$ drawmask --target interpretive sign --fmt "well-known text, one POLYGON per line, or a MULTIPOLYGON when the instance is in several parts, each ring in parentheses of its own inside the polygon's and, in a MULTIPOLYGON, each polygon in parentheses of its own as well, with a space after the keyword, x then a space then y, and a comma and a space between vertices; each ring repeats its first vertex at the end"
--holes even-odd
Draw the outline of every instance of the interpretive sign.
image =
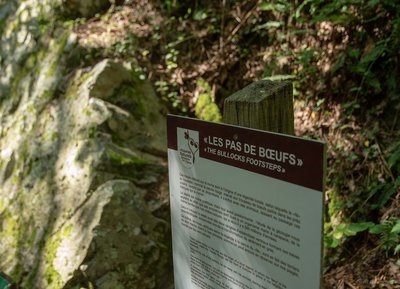
POLYGON ((325 147, 323 143, 289 136, 234 126, 207 122, 174 116, 168 116, 168 151, 175 289, 319 289, 321 285, 321 268, 323 213, 324 159, 325 147))
POLYGON ((13 289, 17 287, 15 285, 8 276, 1 272, 0 273, 0 289, 13 289))

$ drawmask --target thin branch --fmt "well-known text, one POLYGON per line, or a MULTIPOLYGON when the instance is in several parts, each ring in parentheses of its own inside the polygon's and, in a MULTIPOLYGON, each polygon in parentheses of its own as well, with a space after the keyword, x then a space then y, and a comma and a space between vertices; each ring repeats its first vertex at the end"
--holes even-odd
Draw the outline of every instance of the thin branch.
POLYGON ((226 0, 223 0, 222 3, 222 9, 221 26, 220 43, 220 53, 223 54, 224 48, 224 43, 225 25, 225 20, 226 4, 226 0))
POLYGON ((344 283, 353 289, 359 289, 359 287, 354 286, 354 285, 347 281, 344 281, 346 282, 344 283))
POLYGON ((378 150, 380 158, 383 164, 386 171, 389 175, 392 181, 394 182, 396 178, 394 176, 387 162, 384 157, 379 144, 376 138, 375 137, 375 142, 377 145, 378 150))
POLYGON ((239 24, 233 29, 226 41, 226 43, 231 41, 232 39, 235 35, 242 27, 252 15, 257 7, 260 1, 257 1, 257 2, 246 14, 241 20, 239 24))

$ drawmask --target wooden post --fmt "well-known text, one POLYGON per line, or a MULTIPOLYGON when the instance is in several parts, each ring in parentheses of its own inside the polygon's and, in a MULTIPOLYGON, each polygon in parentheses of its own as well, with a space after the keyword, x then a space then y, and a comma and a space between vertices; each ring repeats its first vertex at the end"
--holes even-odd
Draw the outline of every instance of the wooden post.
POLYGON ((292 82, 275 82, 266 80, 262 80, 253 83, 238 91, 227 98, 224 103, 224 123, 252 128, 293 135, 294 131, 293 93, 292 82))

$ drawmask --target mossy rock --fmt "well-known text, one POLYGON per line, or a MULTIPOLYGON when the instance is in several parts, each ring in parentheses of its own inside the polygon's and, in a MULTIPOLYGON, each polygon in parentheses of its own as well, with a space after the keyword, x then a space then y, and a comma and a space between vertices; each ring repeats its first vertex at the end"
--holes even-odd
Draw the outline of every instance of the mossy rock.
POLYGON ((210 121, 215 122, 222 122, 222 116, 220 110, 217 105, 214 101, 214 97, 212 95, 211 89, 208 83, 201 79, 197 83, 197 84, 203 92, 199 94, 197 101, 195 105, 195 113, 196 117, 202 120, 210 121))
POLYGON ((215 122, 221 122, 222 118, 221 113, 218 107, 212 100, 211 96, 207 94, 203 93, 204 94, 200 94, 195 106, 195 113, 198 118, 202 120, 210 121, 215 122))
MULTIPOLYGON (((71 288, 118 288, 122 284, 128 288, 167 288, 172 286, 170 242, 167 223, 154 216, 144 200, 150 189, 155 191, 165 176, 166 134, 164 109, 149 83, 137 78, 128 65, 107 58, 92 67, 77 70, 75 60, 71 67, 71 54, 77 47, 76 37, 66 28, 52 28, 28 38, 24 44, 12 38, 27 27, 9 12, 1 35, 1 60, 6 65, 1 75, 0 103, 0 270, 9 274, 24 288, 66 289, 71 288)), ((29 7, 38 13, 44 23, 50 23, 52 13, 44 14, 51 7, 48 0, 41 2, 29 0, 15 4, 15 11, 25 11, 20 7, 29 7)))

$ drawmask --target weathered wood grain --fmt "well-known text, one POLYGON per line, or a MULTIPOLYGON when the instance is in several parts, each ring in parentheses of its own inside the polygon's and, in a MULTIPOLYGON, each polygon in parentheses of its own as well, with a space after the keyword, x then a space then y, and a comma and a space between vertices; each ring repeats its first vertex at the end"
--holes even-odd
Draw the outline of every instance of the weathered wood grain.
POLYGON ((261 80, 253 83, 238 91, 227 98, 224 103, 224 122, 230 124, 252 128, 287 134, 294 134, 293 90, 292 83, 287 81, 283 82, 277 82, 265 80, 261 80))

